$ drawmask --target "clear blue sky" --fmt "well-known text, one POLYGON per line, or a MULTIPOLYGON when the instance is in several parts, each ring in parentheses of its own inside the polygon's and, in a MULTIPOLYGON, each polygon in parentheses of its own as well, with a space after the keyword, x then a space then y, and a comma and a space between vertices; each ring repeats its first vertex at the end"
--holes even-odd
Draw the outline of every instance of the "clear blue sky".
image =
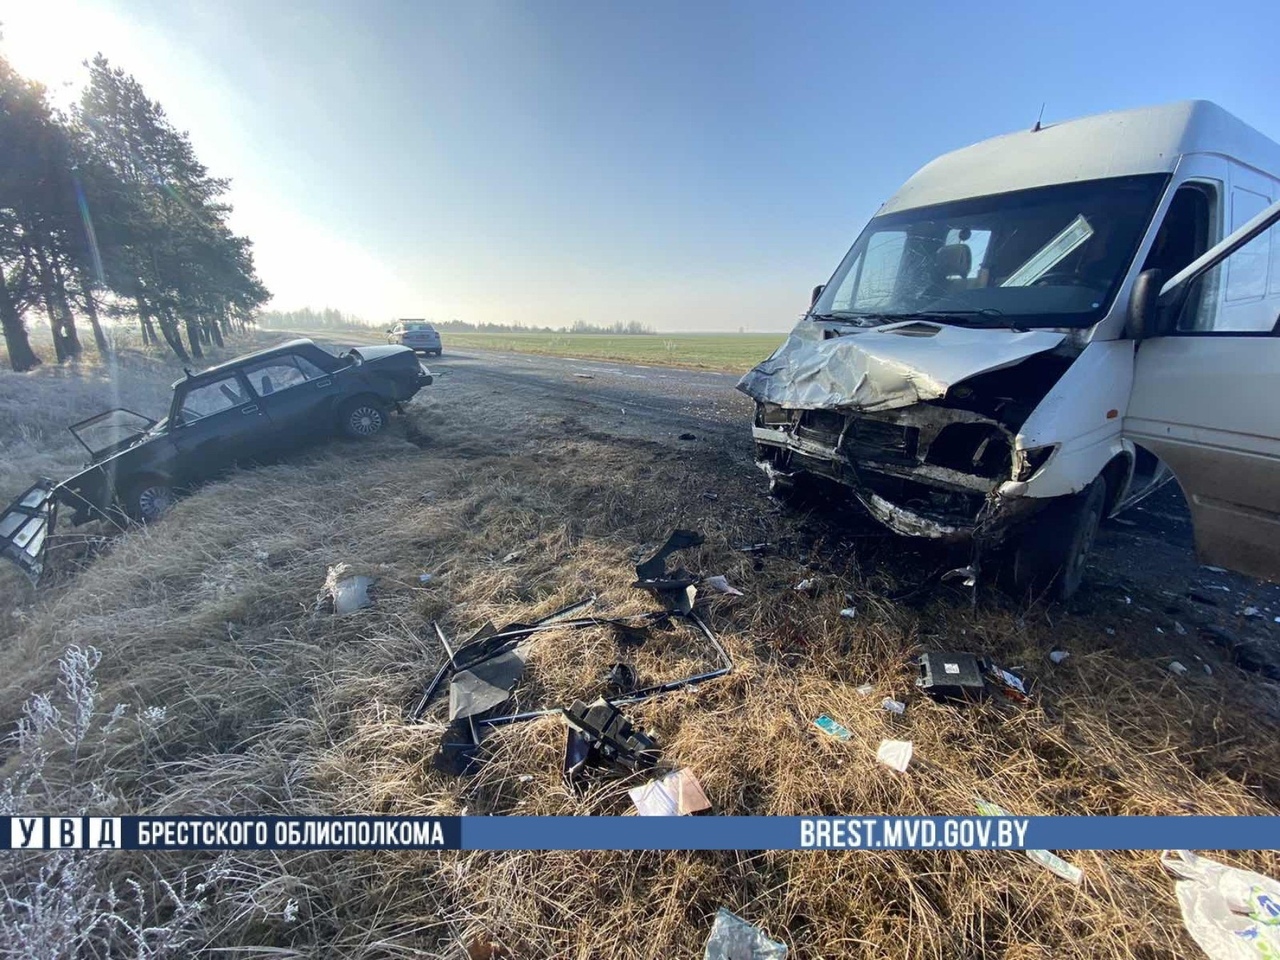
POLYGON ((233 178, 234 225, 255 240, 261 272, 281 308, 332 305, 377 321, 394 315, 550 324, 638 320, 666 330, 783 330, 791 324, 875 209, 913 171, 938 153, 1033 123, 1044 101, 1046 121, 1191 97, 1213 100, 1280 140, 1280 78, 1274 3, 1220 3, 1196 10, 1169 3, 984 4, 920 3, 429 2, 246 0, 2 0, 3 49, 17 67, 65 94, 84 74, 75 64, 98 50, 134 73, 190 135, 214 173, 233 178))

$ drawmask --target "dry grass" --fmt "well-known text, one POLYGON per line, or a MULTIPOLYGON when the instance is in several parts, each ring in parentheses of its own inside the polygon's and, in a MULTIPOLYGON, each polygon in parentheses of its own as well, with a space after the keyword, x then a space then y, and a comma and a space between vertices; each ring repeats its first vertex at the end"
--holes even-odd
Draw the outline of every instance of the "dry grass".
MULTIPOLYGON (((1280 790, 1276 728, 1262 708, 1268 685, 1219 663, 1213 675, 1171 676, 1146 642, 1161 612, 1117 618, 1113 596, 1096 586, 1074 611, 1025 609, 985 595, 976 607, 949 593, 912 608, 885 597, 920 568, 898 556, 901 544, 869 537, 837 549, 822 527, 776 511, 742 463, 715 451, 580 437, 552 412, 513 410, 451 376, 418 397, 404 427, 368 445, 334 444, 290 463, 237 475, 183 502, 162 524, 122 536, 82 570, 65 564, 44 593, 5 617, 7 672, 0 681, 0 724, 11 725, 27 692, 50 687, 54 660, 69 643, 99 647, 102 702, 166 706, 166 721, 152 736, 118 736, 105 768, 130 813, 623 814, 632 780, 604 777, 579 797, 559 782, 563 724, 552 718, 494 732, 476 777, 450 778, 431 768, 443 726, 439 707, 417 726, 404 717, 442 657, 428 621, 460 638, 486 622, 528 619, 595 591, 601 611, 644 612, 652 602, 629 587, 634 560, 678 525, 703 530, 708 542, 685 560, 691 568, 726 575, 748 595, 716 602, 708 617, 738 665, 733 675, 628 711, 656 734, 668 763, 693 767, 719 814, 971 814, 976 794, 1023 814, 1276 814, 1280 790), (920 645, 982 649, 1037 681, 1032 706, 945 708, 911 695, 910 655, 920 645), (345 617, 319 615, 312 605, 328 566, 341 560, 378 578, 376 606, 345 617), (916 759, 905 776, 876 764, 875 745, 886 735, 915 741, 916 759), (820 738, 809 721, 826 711, 854 732, 846 745, 820 738), (759 567, 734 545, 764 540, 782 544, 759 567), (801 577, 819 575, 825 589, 814 599, 789 589, 801 577), (904 718, 879 709, 884 695, 910 700, 904 718), (838 616, 848 593, 861 613, 853 621, 838 616), (1045 659, 1053 646, 1073 652, 1059 668, 1045 659)), ((240 856, 203 921, 210 945, 333 957, 464 956, 461 945, 484 934, 523 957, 648 958, 700 955, 715 909, 723 904, 789 943, 796 958, 1145 958, 1194 955, 1155 853, 1070 854, 1088 878, 1078 890, 1014 853, 715 853, 293 854, 240 856)), ((519 695, 529 708, 596 694, 619 650, 605 633, 564 631, 539 636, 519 695)), ((707 663, 695 638, 657 634, 630 657, 644 681, 674 678, 707 663)), ((1277 876, 1280 858, 1262 853, 1225 858, 1277 876)), ((119 856, 99 863, 103 883, 137 866, 119 856)), ((171 869, 197 858, 159 858, 171 869)))

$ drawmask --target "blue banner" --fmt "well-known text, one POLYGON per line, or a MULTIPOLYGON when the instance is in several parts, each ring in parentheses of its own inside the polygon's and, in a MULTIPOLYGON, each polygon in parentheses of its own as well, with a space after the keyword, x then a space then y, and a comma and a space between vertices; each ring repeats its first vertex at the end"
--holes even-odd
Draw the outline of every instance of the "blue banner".
POLYGON ((363 850, 814 850, 1150 850, 1179 849, 1280 850, 1280 817, 1023 817, 1003 816, 919 817, 736 817, 729 816, 613 817, 365 817, 68 817, 0 817, 0 848, 20 849, 363 850))

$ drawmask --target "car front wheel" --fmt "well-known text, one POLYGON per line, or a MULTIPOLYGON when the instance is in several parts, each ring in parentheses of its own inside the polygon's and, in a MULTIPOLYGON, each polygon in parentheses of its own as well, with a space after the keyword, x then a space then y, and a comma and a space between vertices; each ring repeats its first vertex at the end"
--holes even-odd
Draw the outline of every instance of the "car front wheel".
POLYGON ((148 479, 135 483, 127 492, 125 507, 130 518, 138 522, 149 523, 160 519, 173 505, 176 500, 176 495, 172 487, 166 482, 160 479, 148 479))
POLYGON ((346 436, 357 439, 373 437, 384 429, 388 418, 388 411, 381 403, 370 398, 359 398, 344 405, 340 417, 340 428, 346 436))

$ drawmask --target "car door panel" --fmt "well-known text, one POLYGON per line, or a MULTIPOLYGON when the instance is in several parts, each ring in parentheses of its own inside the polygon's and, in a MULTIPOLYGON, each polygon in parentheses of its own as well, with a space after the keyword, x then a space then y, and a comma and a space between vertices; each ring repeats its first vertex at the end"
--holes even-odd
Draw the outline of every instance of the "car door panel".
POLYGON ((195 482, 234 466, 257 459, 270 447, 271 423, 266 412, 242 376, 237 374, 204 384, 184 393, 183 399, 175 404, 195 403, 198 389, 201 402, 212 396, 214 390, 226 397, 231 405, 217 408, 210 403, 197 410, 179 406, 180 422, 171 428, 170 435, 179 452, 175 480, 182 483, 195 482), (223 387, 235 393, 234 400, 223 387))
POLYGON ((1170 468, 1184 491, 1191 512, 1198 554, 1202 560, 1262 578, 1280 579, 1280 402, 1280 338, 1274 335, 1275 314, 1280 314, 1280 294, 1259 301, 1245 323, 1239 310, 1220 309, 1228 302, 1230 257, 1240 253, 1256 274, 1259 252, 1249 244, 1270 244, 1275 239, 1267 232, 1280 217, 1280 204, 1274 204, 1169 282, 1160 296, 1164 314, 1157 329, 1164 332, 1138 344, 1133 390, 1124 424, 1124 434, 1159 457, 1170 468), (1259 310, 1271 317, 1271 330, 1257 330, 1259 310), (1209 313, 1186 319, 1186 305, 1209 313), (1191 285, 1204 283, 1200 292, 1191 285))
POLYGON ((319 368, 304 357, 282 355, 246 368, 246 374, 271 422, 278 446, 282 448, 297 446, 331 432, 334 424, 333 408, 339 389, 332 374, 319 368))

